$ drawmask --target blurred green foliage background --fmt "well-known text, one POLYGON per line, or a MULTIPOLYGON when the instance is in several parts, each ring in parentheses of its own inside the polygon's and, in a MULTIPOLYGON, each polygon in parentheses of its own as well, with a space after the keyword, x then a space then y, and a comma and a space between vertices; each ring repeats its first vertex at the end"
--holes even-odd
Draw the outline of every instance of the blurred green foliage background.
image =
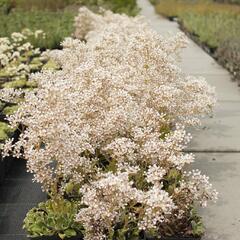
POLYGON ((137 14, 139 10, 137 6, 136 0, 0 0, 0 37, 10 36, 11 32, 20 32, 24 28, 28 28, 32 30, 42 29, 46 34, 46 39, 39 41, 30 42, 36 47, 40 47, 42 49, 47 49, 60 48, 60 42, 66 37, 71 35, 73 31, 74 16, 77 15, 78 9, 81 6, 86 6, 97 12, 100 7, 111 10, 117 13, 124 13, 128 15, 133 16, 137 14))
POLYGON ((157 12, 171 19, 177 18, 183 29, 191 34, 191 36, 201 44, 207 46, 215 58, 223 65, 232 72, 235 77, 240 81, 240 6, 232 3, 240 3, 240 0, 219 0, 215 1, 211 0, 155 0, 156 8, 157 12))

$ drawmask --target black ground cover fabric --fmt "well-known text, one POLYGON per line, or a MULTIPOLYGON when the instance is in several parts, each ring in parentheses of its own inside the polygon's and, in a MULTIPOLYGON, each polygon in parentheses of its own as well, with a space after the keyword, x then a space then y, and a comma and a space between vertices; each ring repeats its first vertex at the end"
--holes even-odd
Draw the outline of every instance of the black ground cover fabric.
POLYGON ((22 228, 23 223, 23 219, 24 219, 28 210, 35 206, 40 202, 46 200, 46 194, 43 193, 39 184, 32 183, 32 174, 26 172, 26 161, 17 159, 12 161, 10 168, 4 179, 0 184, 0 240, 27 240, 26 233, 22 228))

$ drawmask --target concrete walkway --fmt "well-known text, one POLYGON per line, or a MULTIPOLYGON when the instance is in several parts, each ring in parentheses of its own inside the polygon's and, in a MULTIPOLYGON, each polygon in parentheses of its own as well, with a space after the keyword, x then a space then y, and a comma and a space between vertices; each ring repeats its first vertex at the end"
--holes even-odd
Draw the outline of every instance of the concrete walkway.
MULTIPOLYGON (((211 57, 191 40, 189 46, 183 51, 182 56, 183 60, 181 66, 186 73, 204 76, 210 84, 216 87, 218 98, 218 104, 215 114, 212 118, 208 117, 203 120, 203 124, 200 129, 191 131, 193 136, 193 140, 188 150, 196 152, 196 161, 194 165, 205 173, 210 176, 211 181, 220 194, 218 203, 210 206, 201 212, 207 229, 204 240, 240 240, 240 90, 235 83, 231 81, 231 77, 229 73, 215 62, 211 57)), ((153 28, 161 34, 165 35, 169 32, 174 33, 180 31, 177 23, 169 21, 156 14, 153 7, 148 0, 139 0, 138 2, 142 10, 142 14, 146 16, 153 28)))

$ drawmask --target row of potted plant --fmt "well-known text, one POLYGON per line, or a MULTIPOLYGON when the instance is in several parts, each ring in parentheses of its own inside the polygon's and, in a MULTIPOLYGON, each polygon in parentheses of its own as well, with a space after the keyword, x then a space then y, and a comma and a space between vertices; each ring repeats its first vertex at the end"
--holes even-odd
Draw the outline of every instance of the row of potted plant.
MULTIPOLYGON (((0 87, 1 91, 0 108, 0 145, 1 147, 6 140, 10 138, 16 138, 19 132, 17 128, 11 128, 6 117, 14 113, 18 109, 18 104, 24 100, 24 93, 20 89, 24 89, 25 91, 29 91, 36 87, 36 83, 33 81, 29 81, 30 74, 39 71, 43 68, 48 69, 51 65, 48 58, 42 54, 38 48, 34 48, 30 43, 29 40, 33 38, 36 39, 40 39, 45 38, 45 34, 40 30, 33 32, 29 29, 23 29, 22 33, 16 32, 12 33, 10 38, 6 37, 0 38, 0 87)), ((10 165, 11 159, 5 160, 0 156, 0 179, 2 180, 10 165)))
POLYGON ((21 133, 17 142, 10 140, 5 143, 3 152, 5 156, 12 155, 26 159, 28 171, 34 173, 34 180, 42 184, 42 188, 50 198, 29 211, 24 221, 24 227, 30 237, 38 239, 63 239, 67 238, 91 240, 114 239, 118 240, 129 239, 199 239, 204 231, 202 220, 196 211, 197 206, 206 206, 208 201, 217 199, 217 193, 209 182, 207 177, 198 170, 186 171, 186 166, 194 161, 194 154, 184 152, 191 137, 185 129, 186 126, 199 124, 199 116, 210 113, 215 103, 215 92, 203 78, 185 75, 177 65, 176 56, 187 43, 186 37, 181 34, 167 38, 160 36, 151 28, 142 16, 130 17, 105 11, 97 15, 86 8, 81 8, 75 22, 75 38, 67 38, 63 43, 63 49, 51 51, 48 55, 61 69, 54 71, 43 71, 31 77, 37 82, 37 88, 24 92, 24 100, 18 106, 18 110, 8 117, 11 127, 24 126, 25 130, 21 133))

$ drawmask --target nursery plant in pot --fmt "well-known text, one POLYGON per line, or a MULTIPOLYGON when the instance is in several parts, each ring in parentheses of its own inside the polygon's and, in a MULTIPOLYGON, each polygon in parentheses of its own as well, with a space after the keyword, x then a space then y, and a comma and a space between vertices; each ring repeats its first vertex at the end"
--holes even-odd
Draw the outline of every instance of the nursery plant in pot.
POLYGON ((5 163, 0 156, 0 183, 3 181, 5 173, 5 163))
POLYGON ((35 239, 53 239, 54 235, 56 239, 60 239, 69 238, 74 239, 73 237, 77 236, 78 238, 82 238, 81 232, 83 228, 82 226, 74 221, 75 216, 79 208, 77 203, 73 201, 64 200, 63 198, 58 198, 56 199, 47 201, 39 204, 38 207, 31 209, 28 213, 24 221, 24 229, 27 229, 29 235, 35 239), (43 236, 45 237, 38 237, 43 236))
MULTIPOLYGON (((18 108, 18 104, 24 100, 25 93, 35 88, 37 83, 33 81, 29 81, 30 74, 40 71, 43 68, 52 70, 53 66, 47 56, 40 52, 39 49, 33 47, 29 42, 30 39, 41 39, 45 37, 45 34, 40 30, 33 32, 29 29, 25 29, 20 33, 14 31, 9 38, 5 37, 0 38, 0 144, 3 145, 6 140, 12 139, 16 140, 19 134, 18 130, 19 126, 10 127, 8 121, 11 116, 18 108)), ((0 150, 0 180, 2 179, 10 166, 12 158, 10 157, 2 159, 1 148, 0 150)), ((57 64, 53 65, 57 70, 57 64)))
POLYGON ((206 206, 209 201, 215 201, 218 193, 213 189, 206 176, 197 170, 185 171, 185 166, 194 161, 194 154, 183 152, 191 138, 184 128, 199 122, 198 116, 209 113, 215 103, 215 92, 203 79, 185 75, 176 65, 175 54, 186 45, 186 39, 182 34, 166 39, 161 37, 140 17, 130 18, 125 15, 114 14, 108 11, 99 16, 83 8, 76 19, 76 36, 85 41, 69 38, 64 41, 62 50, 49 53, 53 60, 60 65, 61 71, 45 71, 35 76, 38 88, 26 95, 17 112, 12 115, 11 124, 22 124, 27 127, 16 143, 6 142, 4 149, 4 155, 11 154, 24 157, 27 161, 28 170, 33 173, 36 181, 42 184, 43 190, 50 196, 49 200, 30 210, 24 221, 24 226, 30 237, 56 237, 61 238, 76 237, 87 240, 164 239, 199 239, 203 233, 202 221, 194 209, 198 206, 206 206))
POLYGON ((4 178, 5 175, 9 168, 11 162, 11 158, 10 157, 6 158, 3 159, 2 157, 2 153, 1 153, 3 145, 4 145, 4 141, 11 137, 14 137, 14 134, 15 130, 10 128, 10 126, 4 121, 0 121, 0 184, 4 178))

